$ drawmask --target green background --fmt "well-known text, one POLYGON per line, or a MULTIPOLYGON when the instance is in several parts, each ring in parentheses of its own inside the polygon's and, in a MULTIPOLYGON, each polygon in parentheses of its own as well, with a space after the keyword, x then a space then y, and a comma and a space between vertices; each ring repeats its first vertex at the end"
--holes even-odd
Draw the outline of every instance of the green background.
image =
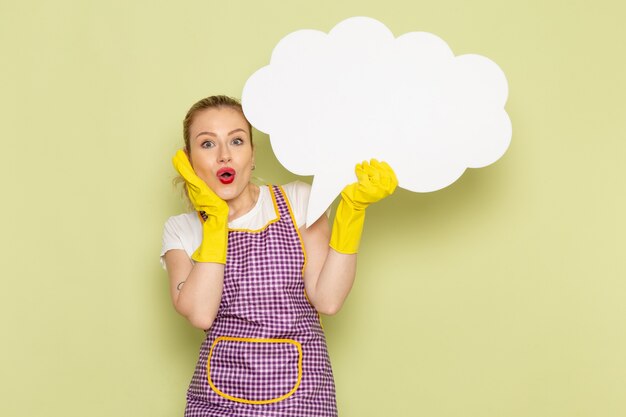
MULTIPOLYGON (((364 15, 383 21, 397 36, 410 31, 430 31, 445 39, 456 54, 479 53, 497 62, 508 77, 510 92, 507 109, 513 124, 513 140, 505 156, 490 167, 469 171, 453 185, 436 193, 418 194, 402 190, 369 210, 355 287, 340 314, 324 320, 335 374, 340 416, 518 417, 626 416, 626 267, 623 259, 626 201, 624 190, 626 60, 623 54, 625 5, 617 0, 555 1, 449 0, 433 1, 209 1, 0 1, 1 66, 0 117, 2 200, 0 416, 182 416, 185 394, 203 335, 174 312, 169 299, 167 277, 158 262, 163 222, 185 208, 171 183, 174 173, 169 160, 181 143, 181 120, 190 104, 214 92, 238 96, 248 76, 267 63, 274 45, 285 35, 302 27, 327 31, 346 17, 364 15)), ((257 175, 276 184, 294 179, 274 158, 267 135, 257 134, 257 175)))

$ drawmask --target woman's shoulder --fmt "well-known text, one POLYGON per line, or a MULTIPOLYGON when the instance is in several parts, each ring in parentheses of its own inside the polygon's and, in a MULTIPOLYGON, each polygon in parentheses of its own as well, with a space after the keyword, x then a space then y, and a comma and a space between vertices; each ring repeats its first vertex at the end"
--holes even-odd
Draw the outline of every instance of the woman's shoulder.
POLYGON ((298 228, 305 224, 309 198, 311 190, 311 186, 304 182, 298 180, 282 185, 281 187, 284 191, 284 193, 290 204, 298 228))
POLYGON ((199 221, 198 216, 196 212, 189 212, 171 216, 166 220, 165 225, 166 228, 179 228, 184 227, 182 228, 194 227, 199 221))
POLYGON ((170 240, 175 239, 185 241, 190 240, 199 233, 201 233, 202 226, 197 213, 195 212, 189 212, 171 216, 165 221, 163 233, 164 240, 170 240))
POLYGON ((304 198, 308 201, 310 194, 311 189, 311 185, 301 181, 297 180, 292 182, 285 184, 281 186, 290 201, 298 200, 304 198))
POLYGON ((161 260, 161 264, 164 268, 165 265, 163 257, 167 251, 174 249, 182 249, 190 256, 199 245, 202 240, 202 227, 196 212, 189 212, 171 216, 167 219, 164 226, 162 238, 161 260))

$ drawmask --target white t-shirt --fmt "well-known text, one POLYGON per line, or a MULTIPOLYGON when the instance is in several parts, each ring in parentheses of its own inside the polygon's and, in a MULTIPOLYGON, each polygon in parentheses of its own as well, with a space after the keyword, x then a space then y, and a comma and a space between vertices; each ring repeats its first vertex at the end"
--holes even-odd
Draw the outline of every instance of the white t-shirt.
MULTIPOLYGON (((161 255, 161 265, 165 270, 164 254, 171 249, 183 249, 191 257, 202 241, 202 226, 196 211, 169 217, 164 226, 161 255)), ((277 215, 271 195, 271 191, 268 186, 260 186, 259 197, 254 207, 246 214, 228 223, 229 229, 239 229, 256 230, 261 229, 270 222, 276 219, 277 215)), ((301 181, 295 181, 282 186, 291 207, 298 229, 305 224, 311 186, 301 181)))

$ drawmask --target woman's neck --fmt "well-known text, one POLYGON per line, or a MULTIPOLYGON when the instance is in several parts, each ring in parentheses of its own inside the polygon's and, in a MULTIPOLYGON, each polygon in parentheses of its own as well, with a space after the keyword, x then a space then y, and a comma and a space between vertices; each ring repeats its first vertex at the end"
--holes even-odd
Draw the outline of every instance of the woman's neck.
POLYGON ((258 186, 252 183, 248 183, 248 184, 242 193, 234 199, 227 201, 229 208, 228 222, 232 221, 246 214, 255 206, 259 196, 260 190, 258 186))

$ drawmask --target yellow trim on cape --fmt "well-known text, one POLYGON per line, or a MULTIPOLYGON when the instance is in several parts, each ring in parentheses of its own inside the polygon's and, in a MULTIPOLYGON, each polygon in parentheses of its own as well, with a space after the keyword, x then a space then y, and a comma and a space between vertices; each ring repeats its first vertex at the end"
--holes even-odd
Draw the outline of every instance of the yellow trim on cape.
POLYGON ((276 218, 272 220, 265 224, 262 228, 254 230, 248 229, 244 229, 228 228, 228 231, 252 233, 259 233, 263 231, 271 224, 278 222, 280 219, 280 215, 276 199, 272 185, 268 184, 267 186, 269 189, 273 204, 276 215, 276 218))
MULTIPOLYGON (((305 269, 307 264, 307 256, 304 243, 291 207, 291 205, 282 187, 283 186, 278 186, 281 193, 287 205, 288 211, 292 220, 292 223, 296 231, 300 241, 301 247, 304 257, 304 262, 301 273, 302 277, 303 283, 305 283, 304 276, 305 269)), ((321 316, 315 307, 311 302, 306 292, 306 286, 304 292, 304 296, 307 301, 316 312, 318 316, 318 320, 323 330, 322 320, 321 316)))
POLYGON ((279 191, 280 191, 287 206, 288 211, 292 221, 292 223, 297 234, 300 242, 302 251, 304 256, 304 261, 301 273, 304 279, 304 271, 306 267, 307 263, 307 256, 303 240, 296 222, 291 205, 282 186, 278 185, 279 191))

